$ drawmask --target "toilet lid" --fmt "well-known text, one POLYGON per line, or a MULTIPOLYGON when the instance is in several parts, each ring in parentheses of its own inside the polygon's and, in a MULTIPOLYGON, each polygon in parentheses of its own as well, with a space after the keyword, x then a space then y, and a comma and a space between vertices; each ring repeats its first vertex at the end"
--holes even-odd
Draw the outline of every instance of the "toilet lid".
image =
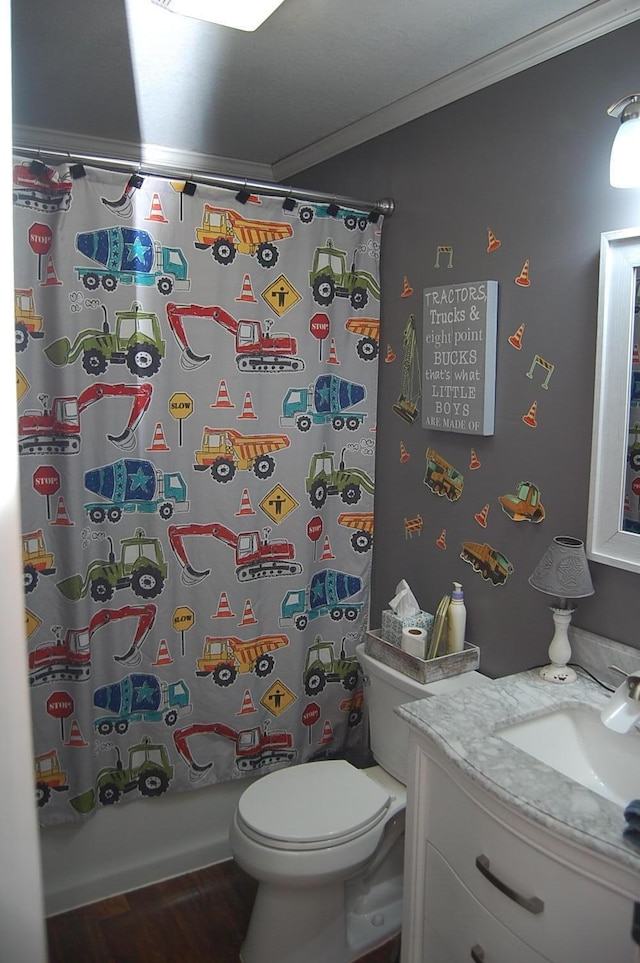
POLYGON ((391 798, 385 789, 343 760, 329 760, 296 766, 270 774, 260 779, 245 790, 238 803, 238 815, 243 828, 254 837, 261 837, 277 848, 319 848, 338 844, 361 835, 379 822, 384 816, 391 798))

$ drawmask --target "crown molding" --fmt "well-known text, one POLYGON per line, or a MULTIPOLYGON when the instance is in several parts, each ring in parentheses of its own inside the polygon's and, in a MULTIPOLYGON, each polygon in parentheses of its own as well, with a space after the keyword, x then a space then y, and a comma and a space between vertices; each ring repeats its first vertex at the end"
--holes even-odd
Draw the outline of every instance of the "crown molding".
POLYGON ((598 0, 584 9, 535 32, 391 104, 295 153, 281 159, 273 164, 273 175, 279 181, 312 167, 372 139, 464 97, 640 19, 640 0, 598 0))

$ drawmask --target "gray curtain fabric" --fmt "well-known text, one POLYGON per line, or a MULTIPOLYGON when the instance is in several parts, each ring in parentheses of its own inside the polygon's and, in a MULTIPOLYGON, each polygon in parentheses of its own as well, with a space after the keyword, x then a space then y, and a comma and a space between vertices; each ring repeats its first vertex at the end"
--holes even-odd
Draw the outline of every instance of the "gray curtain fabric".
POLYGON ((358 747, 363 743, 362 684, 354 650, 367 622, 372 539, 379 314, 380 223, 372 225, 365 214, 305 202, 286 212, 280 199, 251 195, 243 205, 230 191, 147 176, 138 179, 104 169, 56 167, 14 160, 16 346, 26 620, 34 728, 36 793, 43 824, 85 818, 101 806, 226 781, 358 747))

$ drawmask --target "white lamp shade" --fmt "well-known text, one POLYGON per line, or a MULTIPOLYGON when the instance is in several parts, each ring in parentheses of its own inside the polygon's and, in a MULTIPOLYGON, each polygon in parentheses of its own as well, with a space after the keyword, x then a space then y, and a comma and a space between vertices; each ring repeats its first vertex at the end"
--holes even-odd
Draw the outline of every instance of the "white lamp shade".
POLYGON ((635 188, 640 187, 640 117, 633 117, 620 124, 612 147, 610 163, 610 180, 611 186, 621 188, 635 188))
POLYGON ((158 5, 172 12, 192 18, 246 31, 254 31, 279 7, 283 0, 152 0, 158 5))

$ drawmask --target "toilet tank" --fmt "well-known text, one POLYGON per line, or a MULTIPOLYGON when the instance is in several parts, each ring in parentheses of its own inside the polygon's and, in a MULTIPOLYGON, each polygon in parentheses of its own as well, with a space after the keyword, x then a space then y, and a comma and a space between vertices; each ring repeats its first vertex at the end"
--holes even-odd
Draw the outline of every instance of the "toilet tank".
POLYGON ((489 680, 475 670, 426 684, 420 683, 375 659, 366 653, 362 642, 356 648, 357 657, 362 667, 365 680, 365 699, 368 706, 371 749, 376 762, 404 785, 407 785, 408 766, 409 728, 394 712, 394 707, 431 696, 450 693, 465 687, 488 684, 489 680))

